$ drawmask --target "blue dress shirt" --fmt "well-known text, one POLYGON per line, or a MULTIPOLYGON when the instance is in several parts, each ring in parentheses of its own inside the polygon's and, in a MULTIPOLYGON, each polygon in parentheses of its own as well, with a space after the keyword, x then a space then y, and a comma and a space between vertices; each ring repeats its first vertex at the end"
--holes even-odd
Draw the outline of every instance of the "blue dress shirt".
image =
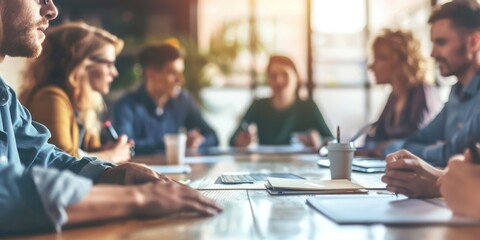
POLYGON ((164 106, 163 111, 159 111, 156 104, 148 94, 143 85, 136 91, 128 94, 121 99, 115 104, 114 109, 113 118, 115 127, 120 134, 125 134, 135 141, 135 152, 139 154, 148 154, 164 150, 164 142, 163 138, 164 134, 173 133, 178 133, 180 128, 184 127, 188 130, 197 128, 204 137, 205 140, 200 147, 209 147, 218 145, 218 140, 214 131, 204 120, 199 109, 190 94, 186 91, 182 89, 177 97, 169 100, 164 106))
POLYGON ((449 158, 455 154, 463 153, 466 147, 468 139, 472 138, 479 142, 480 138, 480 72, 464 87, 459 82, 453 86, 448 101, 438 115, 423 129, 419 131, 411 138, 405 142, 404 148, 410 151, 433 165, 442 167, 446 166, 449 158))
POLYGON ((67 220, 66 207, 79 201, 90 191, 93 181, 97 180, 105 170, 113 166, 109 163, 92 158, 84 158, 79 160, 65 153, 47 142, 51 135, 46 127, 38 123, 32 121, 30 113, 19 103, 13 90, 0 79, 0 225, 0 233, 56 230, 60 231, 61 227, 67 220))

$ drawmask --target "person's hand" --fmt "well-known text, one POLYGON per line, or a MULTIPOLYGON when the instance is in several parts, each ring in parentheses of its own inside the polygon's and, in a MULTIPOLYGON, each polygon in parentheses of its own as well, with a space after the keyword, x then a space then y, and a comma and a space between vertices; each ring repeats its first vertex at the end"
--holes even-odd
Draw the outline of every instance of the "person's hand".
POLYGON ((379 142, 373 147, 375 148, 369 148, 357 149, 355 152, 355 156, 364 157, 365 157, 384 158, 384 149, 392 142, 388 141, 381 141, 383 142, 379 142))
POLYGON ((318 131, 314 130, 310 130, 305 134, 300 134, 298 135, 298 139, 304 146, 311 147, 317 150, 319 149, 321 145, 320 138, 320 134, 318 131))
POLYGON ((376 158, 384 157, 384 151, 387 146, 390 145, 391 142, 389 141, 380 141, 382 142, 378 142, 373 149, 371 149, 369 153, 369 157, 378 157, 376 158))
POLYGON ((102 148, 102 156, 105 156, 105 159, 114 163, 124 163, 130 160, 132 155, 132 147, 134 146, 134 142, 133 140, 129 140, 127 136, 125 135, 120 135, 117 141, 115 142, 109 142, 105 144, 102 148))
POLYGON ((237 147, 247 147, 252 144, 255 144, 257 141, 257 128, 256 124, 248 124, 245 129, 241 129, 239 130, 235 139, 234 144, 237 147))
POLYGON ((204 136, 202 135, 198 129, 192 129, 187 132, 187 142, 186 144, 188 149, 192 149, 195 150, 199 148, 199 147, 205 140, 204 136))
POLYGON ((152 170, 146 166, 142 164, 134 163, 126 163, 116 167, 108 169, 102 174, 99 180, 99 183, 112 184, 130 185, 141 184, 151 182, 172 182, 172 180, 164 175, 158 173, 152 170))
POLYGON ((416 198, 421 197, 439 197, 440 195, 439 190, 436 184, 437 179, 443 174, 443 171, 436 168, 406 150, 400 150, 400 151, 390 154, 386 158, 387 163, 385 175, 382 177, 382 181, 387 184, 387 190, 393 192, 416 198))
POLYGON ((191 212, 203 215, 211 216, 221 212, 222 208, 209 199, 203 196, 197 191, 189 187, 179 183, 173 182, 169 182, 165 183, 161 182, 155 182, 133 187, 137 201, 135 212, 138 217, 147 218, 157 217, 179 212, 191 212))
POLYGON ((469 150, 465 150, 464 157, 455 157, 450 159, 445 174, 438 179, 437 184, 440 188, 440 192, 444 198, 448 207, 456 214, 468 217, 480 218, 480 205, 478 204, 480 201, 480 192, 477 190, 480 183, 480 166, 473 164, 471 154, 469 150))

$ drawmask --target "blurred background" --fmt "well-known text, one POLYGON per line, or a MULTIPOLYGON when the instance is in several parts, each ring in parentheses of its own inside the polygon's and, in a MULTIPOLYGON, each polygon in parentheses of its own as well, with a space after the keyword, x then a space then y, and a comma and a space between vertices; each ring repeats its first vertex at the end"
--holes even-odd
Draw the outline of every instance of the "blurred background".
MULTIPOLYGON (((93 25, 102 27, 124 39, 127 45, 115 63, 121 75, 113 84, 111 93, 107 98, 107 103, 113 101, 126 91, 135 88, 141 82, 140 70, 135 57, 139 50, 146 44, 169 42, 180 45, 186 54, 185 87, 194 95, 201 106, 206 119, 218 134, 221 146, 226 146, 229 138, 241 117, 254 98, 268 96, 270 89, 266 87, 265 68, 270 54, 282 54, 290 57, 297 63, 303 83, 301 96, 314 99, 320 108, 331 130, 338 125, 344 129, 342 136, 347 138, 353 135, 358 128, 377 119, 391 90, 388 85, 376 86, 372 75, 368 70, 370 41, 382 28, 407 29, 413 30, 421 40, 425 56, 429 56, 431 47, 427 20, 433 7, 447 1, 424 0, 212 0, 64 0, 55 2, 61 14, 51 25, 74 20, 81 20, 93 25)), ((25 59, 7 58, 0 71, 9 84, 18 90, 18 80, 25 65, 25 59)), ((440 78, 437 74, 432 74, 431 78, 440 89, 442 100, 446 100, 453 80, 440 78)), ((433 60, 430 64, 433 72, 433 60)))

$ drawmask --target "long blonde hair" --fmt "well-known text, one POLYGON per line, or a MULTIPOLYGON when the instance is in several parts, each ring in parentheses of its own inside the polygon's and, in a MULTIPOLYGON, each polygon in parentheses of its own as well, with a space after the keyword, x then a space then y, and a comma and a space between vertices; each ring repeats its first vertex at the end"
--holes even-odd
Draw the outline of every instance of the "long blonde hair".
POLYGON ((383 29, 381 33, 373 40, 372 47, 372 51, 378 46, 387 46, 393 53, 391 57, 397 58, 399 64, 398 68, 399 68, 403 76, 407 78, 407 85, 412 86, 418 84, 427 82, 427 69, 428 67, 427 62, 421 51, 421 46, 419 40, 415 38, 414 34, 410 31, 406 30, 397 30, 383 29))
POLYGON ((42 88, 48 86, 56 86, 64 90, 69 97, 75 109, 79 111, 78 119, 89 133, 98 135, 100 130, 100 126, 98 118, 98 114, 104 110, 104 104, 102 96, 97 92, 93 91, 86 76, 84 62, 91 57, 105 46, 111 43, 115 48, 117 54, 123 49, 123 41, 115 36, 106 31, 86 24, 81 22, 72 22, 50 28, 46 33, 46 38, 43 44, 43 51, 39 57, 30 61, 24 74, 23 82, 21 86, 20 99, 26 106, 37 91, 42 88))

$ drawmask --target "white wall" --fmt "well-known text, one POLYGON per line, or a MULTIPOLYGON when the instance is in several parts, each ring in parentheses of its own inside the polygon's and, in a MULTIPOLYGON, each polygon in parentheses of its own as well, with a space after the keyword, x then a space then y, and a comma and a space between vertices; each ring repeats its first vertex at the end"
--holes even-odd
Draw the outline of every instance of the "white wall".
POLYGON ((18 90, 21 82, 22 72, 24 69, 26 65, 27 61, 25 58, 16 58, 6 57, 4 61, 0 65, 0 75, 6 83, 12 87, 18 94, 18 90))

